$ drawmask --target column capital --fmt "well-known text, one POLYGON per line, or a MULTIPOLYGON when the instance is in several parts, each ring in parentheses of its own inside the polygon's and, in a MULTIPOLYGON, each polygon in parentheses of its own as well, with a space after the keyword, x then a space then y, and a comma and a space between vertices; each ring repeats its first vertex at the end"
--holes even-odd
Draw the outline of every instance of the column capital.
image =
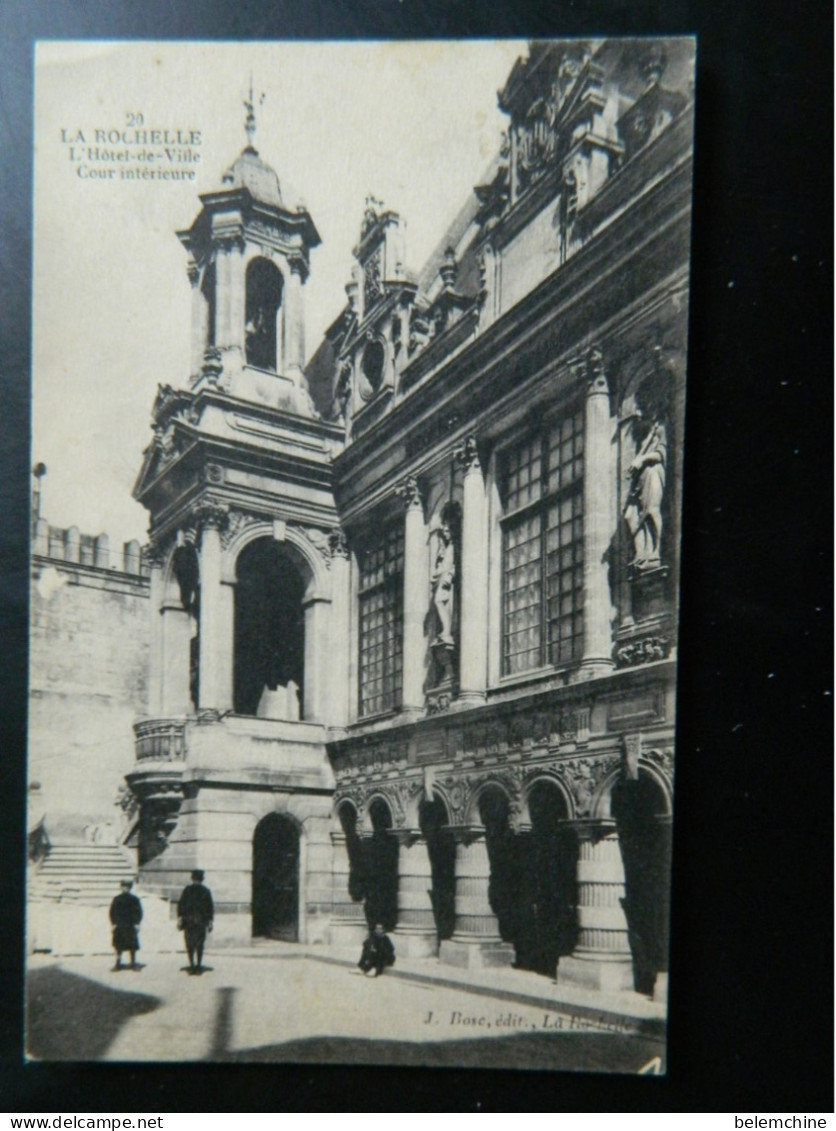
POLYGON ((159 538, 157 539, 152 539, 145 548, 144 555, 145 560, 151 569, 163 569, 167 558, 169 547, 169 538, 159 538))
POLYGON ((192 513, 194 524, 198 530, 214 529, 220 532, 224 530, 229 520, 230 511, 228 505, 213 499, 203 499, 196 504, 192 513))
POLYGON ((469 435, 455 451, 454 455, 457 463, 464 468, 466 475, 479 472, 481 475, 482 467, 477 440, 475 435, 469 435))
POLYGON ((218 249, 227 254, 235 250, 242 252, 245 250, 246 245, 243 233, 239 231, 231 231, 225 233, 216 239, 216 245, 218 249))
POLYGON ((566 822, 567 826, 572 829, 581 841, 597 841, 616 833, 616 824, 614 818, 603 818, 588 817, 572 819, 566 822))
POLYGON ((587 396, 609 394, 609 388, 605 369, 603 352, 597 344, 591 347, 586 356, 585 363, 587 386, 587 396))
POLYGON ((457 843, 467 845, 479 841, 484 840, 486 833, 485 826, 473 824, 471 825, 452 825, 444 826, 444 830, 450 832, 457 843))
POLYGON ((291 275, 299 277, 303 284, 306 280, 309 273, 309 269, 307 261, 303 255, 297 253, 288 255, 287 260, 291 275))
POLYGON ((424 840, 424 836, 421 830, 417 828, 394 828, 387 831, 397 841, 400 846, 408 848, 419 842, 424 840))
POLYGON ((195 259, 190 259, 186 268, 189 281, 192 288, 196 288, 199 282, 200 276, 200 271, 195 259))
POLYGON ((350 553, 345 533, 341 527, 335 527, 328 533, 328 544, 332 558, 336 558, 349 559, 350 553))
POLYGON ((420 490, 417 479, 413 476, 408 476, 396 488, 396 493, 401 499, 406 510, 421 508, 423 504, 420 490))

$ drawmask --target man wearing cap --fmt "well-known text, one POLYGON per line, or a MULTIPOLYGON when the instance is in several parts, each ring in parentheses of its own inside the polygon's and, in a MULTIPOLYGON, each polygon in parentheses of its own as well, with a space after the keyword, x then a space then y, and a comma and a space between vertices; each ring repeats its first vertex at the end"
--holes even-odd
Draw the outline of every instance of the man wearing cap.
POLYGON ((202 959, 206 935, 212 928, 214 913, 213 899, 209 890, 203 883, 205 873, 201 870, 194 870, 191 874, 192 882, 183 889, 178 905, 178 929, 183 930, 189 959, 189 974, 199 974, 203 972, 202 959))
POLYGON ((123 970, 121 956, 124 951, 129 951, 131 960, 131 969, 137 970, 136 953, 139 948, 138 933, 137 929, 143 915, 140 901, 131 891, 133 885, 131 881, 125 880, 120 883, 121 891, 113 900, 110 906, 109 917, 113 926, 112 941, 116 956, 115 970, 123 970))

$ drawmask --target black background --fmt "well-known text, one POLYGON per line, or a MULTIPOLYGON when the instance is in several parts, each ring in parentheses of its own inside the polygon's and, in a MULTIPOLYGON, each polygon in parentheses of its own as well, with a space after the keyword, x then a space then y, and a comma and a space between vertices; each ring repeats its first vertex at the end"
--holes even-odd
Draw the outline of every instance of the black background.
POLYGON ((832 610, 831 606, 832 430, 832 12, 824 0, 566 0, 562 3, 414 0, 265 2, 5 0, 0 9, 0 357, 2 404, 1 532, 2 726, 2 985, 0 1107, 7 1111, 369 1111, 832 1111, 832 610), (669 1057, 667 1079, 535 1073, 286 1066, 22 1066, 22 898, 24 867, 25 732, 31 223, 32 45, 34 38, 433 38, 657 33, 698 35, 696 172, 685 481, 669 1057))

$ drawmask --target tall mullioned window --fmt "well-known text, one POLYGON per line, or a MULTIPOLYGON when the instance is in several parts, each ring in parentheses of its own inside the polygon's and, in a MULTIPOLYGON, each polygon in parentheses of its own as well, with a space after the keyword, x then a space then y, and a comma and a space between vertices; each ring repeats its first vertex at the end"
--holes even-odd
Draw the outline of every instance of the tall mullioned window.
POLYGON ((360 555, 359 604, 359 706, 361 716, 367 716, 401 706, 403 663, 403 599, 404 543, 403 522, 386 527, 377 543, 360 555))
POLYGON ((511 675, 549 664, 564 664, 580 658, 582 650, 583 609, 583 411, 578 408, 510 449, 504 457, 503 578, 503 675, 511 675))

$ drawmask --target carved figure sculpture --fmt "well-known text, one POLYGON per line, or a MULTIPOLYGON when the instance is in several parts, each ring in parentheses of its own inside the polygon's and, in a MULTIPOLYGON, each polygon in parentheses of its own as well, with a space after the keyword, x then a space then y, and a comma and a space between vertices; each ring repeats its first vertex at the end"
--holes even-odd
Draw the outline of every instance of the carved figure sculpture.
POLYGON ((660 566, 660 549, 662 530, 662 504, 665 486, 667 451, 666 431, 663 423, 658 419, 653 422, 628 471, 631 482, 624 517, 633 541, 634 555, 632 566, 639 570, 648 570, 660 566))
POLYGON ((456 570, 455 551, 450 524, 443 518, 440 524, 431 534, 431 538, 436 538, 431 579, 433 594, 433 605, 437 614, 438 631, 432 646, 441 645, 453 648, 454 644, 452 632, 455 570, 456 570))

